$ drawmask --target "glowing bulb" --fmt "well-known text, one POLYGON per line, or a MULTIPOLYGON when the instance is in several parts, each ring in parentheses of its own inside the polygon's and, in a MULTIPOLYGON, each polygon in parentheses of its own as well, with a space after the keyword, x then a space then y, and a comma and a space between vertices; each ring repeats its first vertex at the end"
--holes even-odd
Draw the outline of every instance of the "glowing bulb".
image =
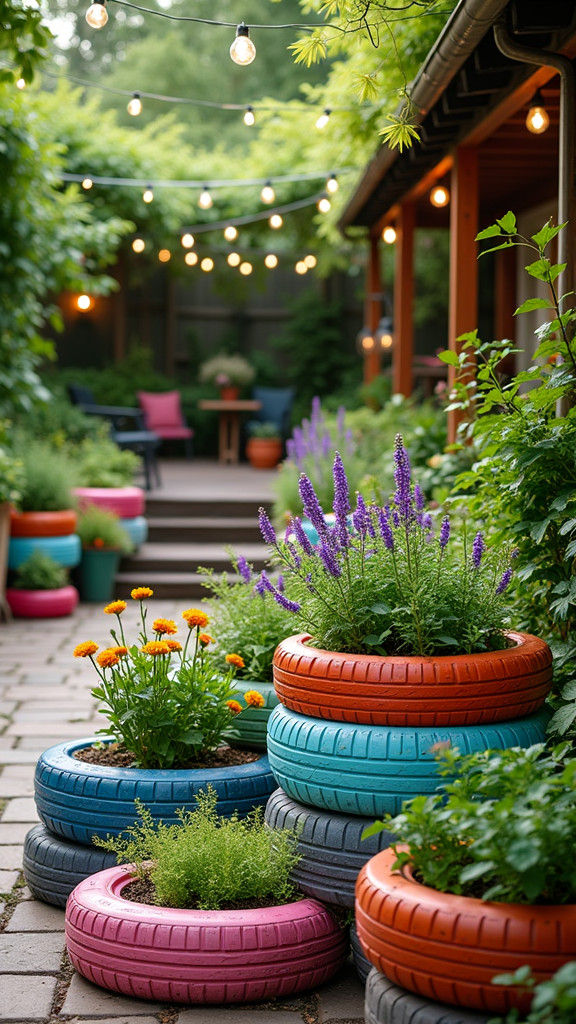
POLYGON ((270 181, 268 181, 261 190, 260 197, 262 201, 267 204, 274 202, 275 198, 275 192, 272 186, 270 181))
POLYGON ((184 248, 189 248, 193 247, 195 240, 193 235, 187 232, 182 235, 181 239, 181 243, 184 248))
POLYGON ((168 262, 171 258, 171 254, 170 250, 166 249, 161 249, 158 254, 159 261, 164 263, 168 262))
POLYGON ((270 269, 275 269, 278 265, 278 258, 274 253, 270 253, 265 256, 264 262, 266 267, 270 269))
POLYGON ((240 263, 239 270, 243 276, 247 276, 251 274, 253 270, 253 265, 249 261, 245 261, 240 263))
POLYGON ((20 90, 21 90, 25 89, 26 85, 26 81, 21 76, 16 82, 16 87, 20 90))
POLYGON ((229 253, 227 259, 227 263, 232 267, 236 267, 240 265, 241 259, 240 255, 236 252, 229 253))
POLYGON ((327 196, 324 196, 319 199, 317 206, 318 210, 322 213, 327 213, 331 209, 331 205, 330 201, 327 196))
POLYGON ((247 106, 244 115, 243 119, 246 126, 253 126, 255 123, 255 117, 252 106, 247 106))
POLYGON ((206 257, 202 259, 200 265, 201 269, 205 272, 209 272, 213 270, 214 266, 214 261, 210 257, 206 257))
POLYGON ((308 272, 308 268, 304 260, 299 260, 295 265, 295 270, 299 275, 303 275, 308 272))
POLYGON ((132 98, 127 105, 127 109, 128 113, 132 116, 138 116, 142 111, 142 104, 139 93, 135 92, 132 98))
POLYGON ((283 220, 280 214, 273 214, 269 219, 269 226, 273 229, 280 229, 283 225, 283 220))
POLYGON ((441 208, 448 205, 450 198, 449 190, 442 186, 435 186, 431 191, 429 196, 430 202, 434 207, 441 208))
POLYGON ((76 305, 79 310, 83 312, 89 311, 92 305, 92 300, 89 295, 84 293, 79 295, 76 301, 76 305))
POLYGON ((142 197, 144 202, 149 203, 153 202, 154 196, 152 185, 148 185, 143 193, 142 197))
POLYGON ((198 204, 201 208, 206 210, 211 208, 213 204, 212 198, 209 190, 207 186, 205 186, 198 200, 198 204))
POLYGON ((326 108, 323 112, 318 118, 316 122, 316 128, 321 130, 327 126, 330 117, 331 109, 326 108))
POLYGON ((132 248, 135 253, 140 253, 144 251, 145 247, 145 241, 141 238, 135 238, 132 242, 132 248))
POLYGON ((82 187, 86 190, 90 190, 93 186, 93 182, 91 178, 89 177, 85 177, 82 182, 82 187))
POLYGON ((314 268, 317 264, 317 258, 313 254, 309 254, 305 256, 303 261, 308 269, 314 268))
POLYGON ((224 230, 223 234, 226 241, 232 242, 236 240, 238 236, 238 231, 236 227, 232 225, 228 225, 224 230))
POLYGON ((335 174, 331 174, 326 182, 326 188, 327 192, 333 194, 338 191, 339 185, 335 174))
POLYGON ((382 234, 382 238, 385 243, 389 244, 393 244, 396 240, 397 234, 395 228, 392 226, 388 226, 384 228, 382 234))
POLYGON ((198 262, 198 255, 194 252, 187 252, 184 257, 185 263, 189 266, 195 266, 198 262))
POLYGON ((540 134, 546 131, 549 126, 550 122, 549 116, 544 106, 542 95, 538 89, 532 100, 525 123, 528 130, 534 134, 540 134))
POLYGON ((95 29, 99 29, 105 26, 108 21, 108 13, 105 6, 105 0, 95 0, 90 6, 86 13, 86 20, 89 25, 95 29))
POLYGON ((230 56, 233 61, 239 65, 244 66, 249 65, 254 59, 256 55, 256 48, 249 35, 249 28, 242 22, 236 29, 236 37, 230 47, 230 56))

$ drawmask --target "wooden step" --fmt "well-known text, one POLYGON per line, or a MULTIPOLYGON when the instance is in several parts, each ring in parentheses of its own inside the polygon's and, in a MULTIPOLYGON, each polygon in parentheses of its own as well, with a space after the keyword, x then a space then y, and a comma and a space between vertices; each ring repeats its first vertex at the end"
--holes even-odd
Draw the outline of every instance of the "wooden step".
POLYGON ((146 514, 148 518, 168 518, 200 517, 214 519, 229 519, 239 517, 252 520, 257 526, 258 520, 258 510, 262 506, 271 512, 271 502, 257 496, 251 497, 238 497, 232 495, 228 498, 220 497, 214 499, 198 496, 165 495, 160 493, 156 495, 146 495, 146 514))
MULTIPOLYGON (((122 573, 140 573, 140 580, 134 586, 143 586, 148 585, 141 575, 148 572, 185 573, 196 573, 199 566, 213 568, 217 571, 231 570, 230 559, 223 546, 217 544, 167 543, 145 543, 136 553, 123 559, 120 567, 122 573)), ((268 558, 268 550, 266 546, 262 544, 247 544, 236 552, 243 555, 258 571, 263 568, 268 558)))
POLYGON ((191 602, 197 602, 209 598, 210 594, 206 587, 202 585, 204 578, 197 573, 163 572, 148 571, 145 575, 145 580, 143 584, 141 574, 134 575, 133 573, 122 571, 116 575, 115 590, 115 599, 125 599, 134 587, 142 585, 148 586, 153 590, 155 599, 182 599, 183 607, 188 607, 191 602))
POLYGON ((259 530, 257 517, 233 516, 229 517, 203 516, 177 516, 173 515, 157 516, 148 516, 149 535, 148 540, 153 543, 166 542, 204 543, 217 542, 223 545, 236 545, 261 542, 262 538, 259 530))

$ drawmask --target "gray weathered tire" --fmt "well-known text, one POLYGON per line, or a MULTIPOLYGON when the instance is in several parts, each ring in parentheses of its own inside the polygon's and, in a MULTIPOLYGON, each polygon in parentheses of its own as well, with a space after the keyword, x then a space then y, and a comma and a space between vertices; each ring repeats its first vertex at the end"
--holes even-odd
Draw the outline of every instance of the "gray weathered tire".
POLYGON ((365 1024, 488 1024, 489 1020, 494 1019, 492 1014, 486 1015, 480 1012, 433 1002, 398 987, 373 967, 367 977, 365 993, 365 1024))
POLYGON ((366 958, 358 937, 355 922, 350 925, 350 941, 352 958, 358 975, 362 983, 366 983, 369 974, 373 967, 370 961, 366 958))
POLYGON ((26 882, 34 897, 44 902, 60 907, 65 907, 68 896, 77 884, 92 874, 116 864, 116 855, 95 847, 90 847, 59 837, 52 833, 41 823, 32 827, 26 836, 23 855, 23 869, 26 882))

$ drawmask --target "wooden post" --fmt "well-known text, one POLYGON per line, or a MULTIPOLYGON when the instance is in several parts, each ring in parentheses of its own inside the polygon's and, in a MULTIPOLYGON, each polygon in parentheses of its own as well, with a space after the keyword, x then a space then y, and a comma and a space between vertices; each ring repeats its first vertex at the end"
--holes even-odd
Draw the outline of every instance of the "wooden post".
MULTIPOLYGON (((461 147, 456 154, 451 176, 450 257, 449 336, 449 348, 457 353, 460 347, 456 339, 463 333, 477 327, 478 308, 477 248, 475 238, 478 232, 478 170, 477 151, 475 147, 461 147)), ((453 443, 462 414, 455 410, 448 414, 448 443, 453 443)), ((448 383, 449 389, 454 380, 454 368, 449 367, 448 383)))
MULTIPOLYGON (((366 273, 365 317, 366 325, 373 336, 378 326, 381 315, 381 281, 379 239, 378 235, 371 235, 370 244, 366 273)), ((371 350, 364 353, 364 384, 369 385, 373 379, 379 375, 381 366, 380 354, 375 347, 371 350)))
POLYGON ((392 362, 392 379, 393 393, 409 396, 413 389, 413 351, 414 347, 413 330, 414 273, 413 264, 414 235, 415 221, 415 208, 413 202, 406 202, 401 205, 398 219, 396 223, 396 249, 394 295, 394 342, 392 362))
POLYGON ((114 362, 119 363, 126 357, 126 289, 127 285, 126 260, 124 253, 119 253, 115 274, 119 287, 112 299, 112 308, 114 339, 114 362))

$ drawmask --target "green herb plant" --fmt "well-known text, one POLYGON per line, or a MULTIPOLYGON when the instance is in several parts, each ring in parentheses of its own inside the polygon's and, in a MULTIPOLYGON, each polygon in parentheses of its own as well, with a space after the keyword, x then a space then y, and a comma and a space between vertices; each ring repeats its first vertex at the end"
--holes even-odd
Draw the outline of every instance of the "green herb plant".
POLYGON ((93 548, 107 550, 117 550, 124 553, 129 553, 133 548, 133 544, 129 535, 122 525, 119 517, 114 513, 99 506, 88 504, 79 512, 77 524, 77 532, 80 537, 83 548, 93 548))
POLYGON ((254 422, 249 429, 249 433, 250 437, 264 439, 279 439, 281 435, 278 426, 274 422, 268 421, 264 421, 262 422, 254 422))
POLYGON ((139 456, 131 450, 121 449, 107 436, 84 438, 73 450, 74 470, 74 478, 76 486, 89 487, 122 487, 132 484, 140 463, 139 456))
POLYGON ((517 1009, 511 1010, 504 1020, 500 1019, 489 1022, 489 1024, 573 1024, 576 1019, 576 962, 572 961, 565 964, 549 979, 538 984, 529 966, 523 966, 512 974, 497 975, 493 980, 493 984, 516 985, 533 989, 533 996, 528 1016, 521 1015, 517 1009))
POLYGON ((65 587, 68 581, 68 575, 66 569, 55 561, 48 553, 40 549, 35 549, 26 560, 15 570, 15 579, 13 585, 16 589, 35 590, 51 590, 65 587))
POLYGON ((263 808, 257 808, 242 820, 236 813, 230 818, 219 817, 216 810, 217 795, 210 785, 206 792, 199 791, 196 810, 178 810, 180 824, 168 825, 156 822, 140 801, 135 802, 140 821, 127 829, 125 837, 93 840, 97 845, 116 853, 119 863, 128 862, 133 866, 137 877, 149 878, 154 883, 156 904, 168 907, 216 910, 250 901, 263 907, 283 904, 301 897, 288 877, 300 858, 297 852, 297 836, 291 829, 272 830, 264 823, 263 808))
POLYGON ((60 511, 73 507, 74 503, 71 493, 72 467, 71 461, 65 452, 55 450, 49 443, 36 440, 18 444, 17 454, 23 465, 24 477, 19 505, 20 511, 60 511))

